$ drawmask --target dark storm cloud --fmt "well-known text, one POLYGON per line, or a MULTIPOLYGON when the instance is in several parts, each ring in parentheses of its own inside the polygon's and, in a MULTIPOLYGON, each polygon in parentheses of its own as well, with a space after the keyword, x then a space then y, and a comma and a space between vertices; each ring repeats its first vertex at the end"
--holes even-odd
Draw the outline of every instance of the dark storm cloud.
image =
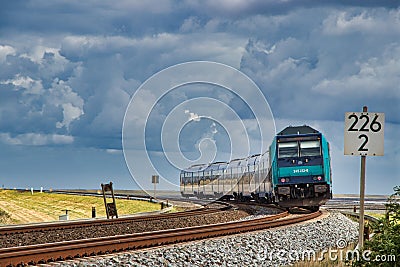
POLYGON ((358 7, 375 7, 396 8, 400 5, 398 1, 312 1, 308 0, 300 1, 291 0, 287 1, 232 1, 228 0, 212 1, 154 1, 126 1, 108 2, 88 1, 48 1, 44 0, 28 1, 19 0, 17 1, 2 1, 0 15, 0 32, 11 34, 16 31, 31 32, 41 35, 50 33, 55 34, 65 33, 72 34, 102 34, 113 35, 150 34, 167 31, 173 32, 178 30, 185 19, 193 15, 202 18, 211 18, 215 16, 230 18, 236 18, 254 15, 270 15, 285 14, 293 10, 301 8, 353 6, 358 7))
POLYGON ((324 1, 307 0, 299 1, 295 0, 281 1, 270 0, 264 1, 234 1, 226 0, 214 1, 210 0, 204 1, 196 0, 194 1, 188 1, 187 5, 198 12, 205 14, 210 14, 214 16, 237 18, 255 15, 282 15, 297 9, 304 8, 329 7, 364 7, 371 8, 375 7, 396 8, 400 5, 399 1, 392 1, 388 0, 382 1, 376 1, 372 0, 364 1, 356 1, 358 0, 348 1, 345 0, 341 1, 330 0, 324 1))
MULTIPOLYGON (((260 87, 270 104, 274 115, 286 125, 290 122, 320 121, 322 131, 335 124, 332 136, 340 135, 344 111, 359 111, 362 105, 368 105, 372 111, 385 112, 388 123, 388 162, 396 163, 399 149, 394 137, 398 136, 400 67, 400 10, 398 1, 198 1, 116 1, 112 2, 88 1, 1 1, 0 9, 0 143, 9 145, 36 147, 38 155, 43 155, 38 147, 67 145, 73 155, 74 147, 89 149, 92 158, 100 150, 107 154, 116 153, 121 149, 121 131, 125 110, 131 96, 143 82, 155 73, 174 64, 195 60, 207 60, 221 62, 242 70, 260 87)), ((189 151, 202 135, 198 126, 196 136, 186 141, 182 138, 182 147, 189 151)), ((157 111, 148 125, 159 127, 167 115, 157 111)), ((342 139, 331 138, 335 156, 341 160, 342 139)), ((188 95, 178 94, 169 96, 171 106, 187 99, 188 95)), ((226 95, 221 95, 231 107, 236 107, 238 100, 226 95)), ((136 110, 144 119, 146 115, 138 104, 136 110)), ((144 101, 156 101, 150 93, 144 101)), ((234 140, 241 140, 242 135, 237 133, 234 140)), ((57 154, 62 158, 62 149, 57 154)))
MULTIPOLYGON (((309 19, 299 19, 303 17, 311 17, 314 10, 304 10, 293 12, 284 19, 283 27, 279 25, 273 25, 274 18, 267 18, 263 22, 270 25, 265 34, 249 40, 241 64, 241 69, 260 84, 269 101, 276 116, 285 118, 341 120, 343 113, 347 110, 360 110, 363 105, 370 105, 375 110, 380 110, 388 114, 387 119, 393 122, 400 122, 398 102, 400 101, 400 93, 399 88, 400 78, 396 70, 400 68, 400 45, 398 37, 400 33, 399 9, 390 11, 383 9, 372 10, 351 8, 344 10, 339 9, 321 10, 316 15, 309 19), (292 34, 292 28, 285 26, 290 20, 290 25, 296 25, 296 33, 292 34), (275 34, 281 28, 285 28, 280 34, 275 34), (292 107, 296 107, 295 112, 292 107)), ((246 27, 252 27, 250 22, 246 27)))
MULTIPOLYGON (((0 64, 3 71, 0 75, 0 92, 2 105, 0 107, 0 126, 3 132, 8 132, 14 134, 36 133, 41 134, 66 134, 65 129, 69 127, 72 120, 82 112, 83 104, 83 100, 66 84, 61 79, 66 76, 69 77, 73 68, 76 66, 53 52, 43 52, 42 57, 38 60, 32 57, 8 49, 11 53, 6 56, 0 64)), ((7 50, 7 46, 0 46, 0 52, 7 50)))
POLYGON ((126 1, 108 2, 88 1, 4 1, 2 3, 0 22, 0 31, 8 33, 21 30, 39 34, 58 34, 62 33, 75 34, 101 34, 106 33, 107 35, 126 34, 150 34, 158 31, 158 29, 168 30, 178 26, 176 19, 183 15, 173 2, 169 1, 126 1), (147 23, 151 23, 151 27, 144 27, 147 23))
MULTIPOLYGON (((339 120, 343 109, 358 109, 362 105, 374 101, 375 108, 395 114, 398 99, 398 75, 392 71, 400 62, 398 38, 398 9, 342 8, 356 3, 337 4, 338 8, 322 8, 317 6, 333 4, 325 2, 313 5, 310 1, 263 2, 219 1, 202 3, 209 11, 226 9, 228 15, 242 8, 245 15, 252 10, 280 9, 289 11, 285 15, 273 16, 248 15, 234 19, 215 17, 206 18, 200 9, 195 9, 200 3, 192 1, 182 3, 164 2, 155 8, 152 2, 140 2, 98 3, 89 1, 82 4, 73 1, 59 2, 36 1, 5 4, 2 12, 13 15, 3 17, 2 31, 20 26, 22 35, 8 32, 9 37, 1 39, 4 44, 0 51, 2 71, 0 75, 2 88, 3 114, 9 114, 0 118, 3 131, 19 134, 32 132, 74 135, 79 144, 87 142, 96 147, 96 136, 100 147, 119 148, 115 141, 104 141, 120 139, 123 115, 130 96, 143 81, 159 70, 174 64, 190 60, 215 60, 239 67, 257 82, 269 101, 276 116, 286 118, 339 120), (364 88, 372 78, 376 88, 368 90, 364 88), (115 31, 117 23, 128 28, 122 31, 115 31), (319 112, 309 112, 310 105, 319 112), (289 107, 297 106, 295 114, 289 107), (128 30, 130 24, 138 28, 128 30), (128 32, 139 32, 131 37, 128 32), (146 32, 160 32, 156 34, 143 34, 146 32), (390 93, 380 94, 383 89, 390 93), (301 6, 313 8, 297 9, 301 6), (18 102, 17 106, 9 104, 18 102), (7 118, 13 118, 12 123, 7 118)), ((366 7, 372 6, 372 2, 362 2, 366 7)), ((397 117, 388 117, 392 121, 400 121, 397 117)), ((380 6, 392 7, 383 1, 380 6)))

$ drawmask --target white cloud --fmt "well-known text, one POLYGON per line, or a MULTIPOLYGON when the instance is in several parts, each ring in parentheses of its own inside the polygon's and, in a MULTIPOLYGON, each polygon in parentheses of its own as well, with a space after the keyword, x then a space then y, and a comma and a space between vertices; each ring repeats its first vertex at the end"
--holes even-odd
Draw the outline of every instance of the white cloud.
POLYGON ((34 45, 31 50, 28 52, 20 55, 20 57, 30 59, 31 61, 36 63, 39 64, 42 62, 43 58, 43 57, 46 53, 50 53, 56 55, 57 55, 58 58, 62 58, 61 57, 58 52, 58 49, 56 48, 43 46, 41 45, 34 45))
POLYGON ((8 133, 0 133, 0 139, 3 143, 7 144, 16 145, 41 146, 46 145, 55 145, 72 144, 75 139, 71 136, 66 135, 50 134, 44 134, 32 133, 20 134, 13 137, 8 133))
MULTIPOLYGON (((58 133, 68 133, 70 129, 70 124, 78 119, 84 114, 83 109, 84 101, 70 85, 69 79, 79 71, 74 72, 73 69, 81 66, 78 64, 72 63, 64 57, 60 55, 58 48, 53 48, 40 44, 34 44, 27 48, 13 47, 13 57, 7 57, 6 62, 2 63, 3 71, 0 75, 0 86, 7 90, 2 90, 5 95, 0 97, 13 96, 5 103, 0 106, 1 113, 10 115, 6 116, 0 116, 0 124, 5 125, 11 128, 3 128, 3 132, 11 132, 15 131, 19 134, 37 131, 49 134, 56 132, 58 133), (14 124, 6 123, 10 116, 14 119, 14 124), (62 126, 66 129, 59 130, 62 126)), ((35 140, 40 143, 40 139, 35 137, 35 140)))
POLYGON ((62 44, 62 51, 67 57, 76 58, 91 58, 92 56, 121 54, 125 56, 123 61, 141 66, 146 66, 145 70, 153 65, 148 63, 157 64, 143 77, 134 77, 144 80, 159 70, 160 66, 165 67, 181 62, 193 60, 208 60, 217 61, 238 67, 241 56, 247 39, 242 37, 221 32, 212 33, 208 32, 202 32, 201 29, 191 33, 172 33, 166 32, 140 37, 112 36, 68 36, 63 39, 62 44))
POLYGON ((165 32, 151 35, 147 35, 143 37, 111 36, 69 35, 62 40, 62 51, 69 56, 74 55, 84 58, 94 53, 102 53, 113 54, 119 49, 137 49, 139 48, 148 50, 149 49, 168 49, 175 45, 180 41, 182 36, 179 34, 174 34, 165 32))
POLYGON ((6 61, 6 57, 9 55, 15 55, 16 50, 11 46, 5 45, 0 45, 0 63, 2 63, 6 61))
POLYGON ((400 23, 400 9, 387 11, 385 10, 364 10, 360 12, 354 12, 354 10, 347 11, 335 12, 323 21, 323 33, 326 34, 338 35, 360 33, 365 34, 369 33, 381 35, 382 34, 395 33, 400 34, 400 29, 398 26, 400 23))
POLYGON ((43 83, 39 80, 33 80, 31 77, 27 76, 22 76, 21 74, 17 74, 13 79, 3 80, 5 81, 0 81, 0 84, 11 84, 15 86, 17 91, 20 87, 21 88, 27 89, 22 93, 26 94, 39 95, 43 93, 44 92, 42 84, 43 83))
POLYGON ((194 31, 199 30, 201 26, 198 18, 192 16, 184 20, 184 21, 180 28, 180 31, 185 33, 186 32, 190 32, 194 31))
POLYGON ((59 128, 66 127, 69 131, 69 126, 73 120, 79 119, 80 116, 83 115, 83 111, 81 108, 74 106, 70 103, 65 103, 61 105, 63 109, 63 120, 62 122, 58 122, 56 123, 56 127, 59 128))
POLYGON ((114 149, 106 149, 106 152, 110 154, 122 154, 122 150, 114 149))
POLYGON ((400 90, 399 92, 400 77, 398 71, 400 67, 400 46, 395 47, 389 47, 380 58, 373 57, 363 62, 355 62, 358 69, 357 73, 339 77, 334 77, 331 79, 323 79, 311 89, 315 91, 332 96, 339 96, 345 94, 349 96, 362 92, 364 96, 381 98, 383 97, 382 92, 398 99, 400 99, 400 90))
POLYGON ((198 114, 191 112, 186 112, 188 110, 185 110, 185 114, 186 113, 190 114, 189 115, 188 121, 200 121, 200 116, 198 114))
POLYGON ((56 79, 53 83, 51 89, 49 89, 49 93, 50 93, 47 97, 47 101, 53 105, 57 107, 62 107, 63 113, 63 119, 61 122, 57 122, 55 126, 58 128, 66 127, 68 131, 71 123, 75 120, 79 119, 80 116, 84 114, 83 108, 84 102, 82 98, 75 92, 73 91, 71 87, 67 85, 64 81, 56 79))

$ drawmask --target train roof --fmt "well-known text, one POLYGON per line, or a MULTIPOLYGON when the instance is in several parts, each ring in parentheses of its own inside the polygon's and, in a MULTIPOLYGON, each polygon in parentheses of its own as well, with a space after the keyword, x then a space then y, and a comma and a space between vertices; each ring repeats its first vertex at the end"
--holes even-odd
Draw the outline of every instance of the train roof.
POLYGON ((183 170, 183 171, 188 172, 199 171, 204 169, 209 165, 207 164, 196 164, 194 165, 193 165, 189 167, 188 168, 183 170))
POLYGON ((247 166, 256 164, 260 161, 261 155, 262 154, 257 154, 250 156, 246 158, 234 159, 233 160, 229 162, 229 167, 232 168, 232 167, 247 166))
POLYGON ((244 158, 240 158, 234 159, 229 162, 215 162, 207 164, 199 164, 193 165, 187 168, 182 170, 182 172, 195 172, 202 171, 206 172, 220 170, 224 170, 228 168, 243 167, 254 165, 258 164, 263 156, 266 152, 263 154, 255 154, 251 156, 244 158))
POLYGON ((281 135, 292 135, 307 134, 311 134, 318 133, 320 132, 310 126, 304 125, 302 126, 289 126, 287 127, 277 134, 278 136, 281 135))
POLYGON ((206 171, 211 171, 222 170, 226 169, 226 168, 228 164, 227 162, 213 162, 215 163, 211 163, 206 169, 203 170, 206 171))
POLYGON ((228 164, 228 162, 212 162, 214 163, 206 164, 196 164, 191 166, 187 168, 182 170, 183 172, 187 172, 208 171, 223 170, 227 168, 228 164))
POLYGON ((261 156, 261 154, 256 154, 254 155, 253 155, 247 159, 247 165, 253 165, 257 164, 260 160, 261 156))
POLYGON ((247 158, 240 158, 238 159, 234 159, 229 162, 229 166, 230 168, 234 167, 245 166, 246 164, 247 158))

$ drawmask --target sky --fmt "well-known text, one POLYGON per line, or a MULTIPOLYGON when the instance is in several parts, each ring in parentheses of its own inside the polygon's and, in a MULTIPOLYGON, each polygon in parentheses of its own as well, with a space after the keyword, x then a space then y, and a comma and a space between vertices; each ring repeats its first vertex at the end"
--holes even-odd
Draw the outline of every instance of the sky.
POLYGON ((0 185, 9 188, 100 188, 101 183, 112 181, 117 189, 153 188, 149 181, 152 174, 159 174, 162 178, 158 188, 171 189, 178 181, 179 169, 194 163, 224 161, 265 151, 274 134, 289 125, 310 125, 323 133, 331 144, 333 193, 359 193, 360 157, 344 155, 344 112, 360 112, 365 104, 371 112, 385 112, 384 157, 367 157, 366 180, 366 194, 391 194, 394 186, 400 183, 400 3, 396 1, 246 1, 236 0, 198 1, 194 0, 180 1, 39 1, 0 1, 0 185))

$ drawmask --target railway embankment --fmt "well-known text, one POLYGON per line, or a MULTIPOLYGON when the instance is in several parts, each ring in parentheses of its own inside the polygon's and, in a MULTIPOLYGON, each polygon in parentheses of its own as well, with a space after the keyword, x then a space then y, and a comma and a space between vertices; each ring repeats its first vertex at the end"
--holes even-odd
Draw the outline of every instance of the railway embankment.
POLYGON ((67 261, 56 264, 52 266, 280 266, 290 264, 305 257, 314 257, 317 263, 324 250, 326 256, 329 249, 333 250, 337 247, 357 241, 358 232, 357 224, 338 212, 333 212, 328 215, 304 223, 242 234, 162 247, 102 256, 67 261))

